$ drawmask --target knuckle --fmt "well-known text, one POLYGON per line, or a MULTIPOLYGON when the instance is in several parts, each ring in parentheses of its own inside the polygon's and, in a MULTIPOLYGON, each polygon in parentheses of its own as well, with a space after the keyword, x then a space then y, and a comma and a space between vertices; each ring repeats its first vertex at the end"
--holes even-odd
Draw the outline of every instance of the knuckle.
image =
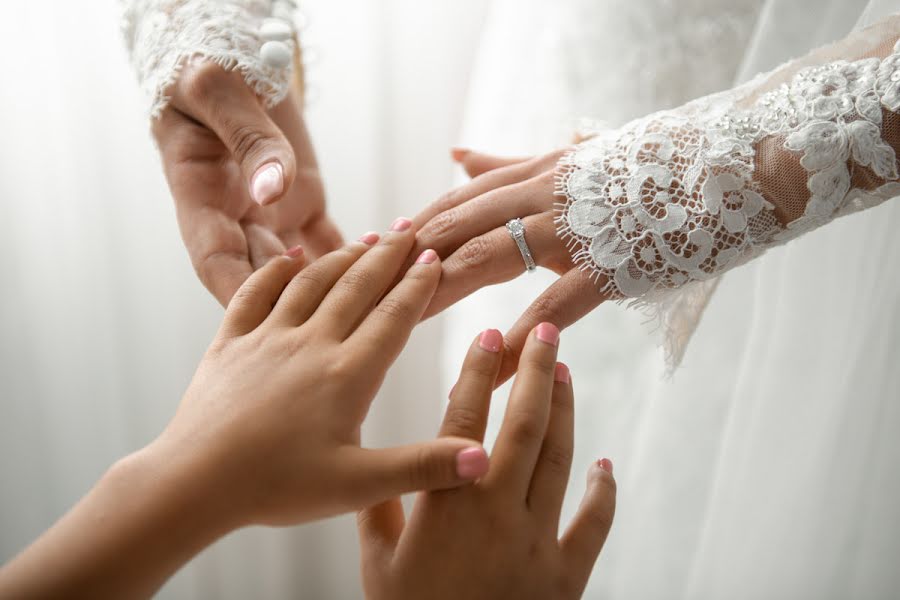
POLYGON ((544 431, 534 416, 530 414, 521 413, 510 416, 510 429, 509 427, 510 438, 513 444, 520 446, 530 445, 543 438, 544 431))
POLYGON ((560 304, 558 296, 552 293, 545 293, 534 301, 531 306, 527 309, 526 314, 529 319, 536 323, 544 321, 554 323, 560 322, 560 304))
POLYGON ((546 349, 542 348, 543 351, 535 353, 530 353, 528 357, 523 361, 522 367, 545 377, 551 377, 555 376, 556 362, 555 358, 549 348, 546 349))
POLYGON ((420 237, 431 243, 441 240, 447 237, 451 232, 455 230, 459 222, 458 214, 456 210, 448 210, 437 215, 428 222, 423 228, 420 237))
POLYGON ((361 292, 370 288, 374 283, 374 276, 372 272, 366 269, 357 268, 346 271, 337 284, 340 290, 353 294, 361 292))
POLYGON ((437 455, 428 448, 420 448, 416 450, 414 460, 410 462, 407 477, 412 488, 425 488, 441 474, 442 464, 437 455))
POLYGON ((458 257, 463 268, 475 270, 485 266, 490 262, 493 248, 491 243, 482 236, 468 241, 458 250, 458 257))
POLYGON ((207 61, 203 61, 191 67, 190 71, 185 73, 181 80, 184 86, 185 95, 194 100, 199 100, 207 98, 217 93, 223 81, 223 77, 227 74, 220 66, 212 62, 207 61))
POLYGON ((266 134, 261 131, 255 125, 239 124, 226 122, 224 129, 228 132, 225 144, 230 148, 235 159, 240 163, 244 162, 248 157, 257 154, 262 150, 269 138, 266 134))
POLYGON ((384 298, 375 309, 376 313, 385 318, 392 321, 405 322, 409 322, 414 320, 414 312, 413 308, 408 301, 391 298, 384 298))
POLYGON ((568 473, 573 459, 573 452, 570 447, 559 444, 548 444, 544 449, 544 460, 554 472, 561 473, 568 473))
POLYGON ((483 424, 483 418, 480 412, 471 408, 465 407, 458 407, 447 410, 446 418, 446 424, 449 429, 454 432, 472 432, 479 431, 483 424))

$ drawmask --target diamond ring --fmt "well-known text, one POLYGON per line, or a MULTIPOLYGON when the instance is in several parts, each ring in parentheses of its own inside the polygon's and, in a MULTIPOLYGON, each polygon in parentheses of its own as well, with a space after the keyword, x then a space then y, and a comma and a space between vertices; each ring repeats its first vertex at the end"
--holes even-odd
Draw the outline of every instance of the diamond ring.
POLYGON ((537 267, 530 249, 525 238, 526 229, 524 223, 521 219, 517 218, 509 221, 506 225, 507 230, 515 243, 516 243, 519 250, 525 263, 526 268, 529 273, 535 271, 537 267))

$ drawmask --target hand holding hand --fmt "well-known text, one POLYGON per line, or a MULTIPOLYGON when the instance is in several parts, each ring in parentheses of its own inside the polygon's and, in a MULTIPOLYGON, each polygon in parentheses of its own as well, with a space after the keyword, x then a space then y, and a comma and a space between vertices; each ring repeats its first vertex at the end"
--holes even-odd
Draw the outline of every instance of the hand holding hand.
POLYGON ((309 135, 293 94, 272 110, 267 110, 238 72, 227 72, 213 62, 187 64, 171 91, 171 101, 153 127, 169 185, 175 200, 181 232, 198 277, 222 305, 227 305, 234 293, 253 272, 289 248, 302 243, 312 258, 337 249, 343 243, 339 231, 327 216, 324 189, 309 135))
MULTIPOLYGON (((475 484, 451 490, 420 493, 408 524, 399 498, 362 512, 359 518, 364 586, 369 600, 440 599, 572 599, 580 597, 611 526, 615 505, 615 488, 610 461, 604 459, 595 464, 588 475, 588 490, 576 517, 562 537, 558 538, 560 513, 569 476, 573 444, 574 414, 573 390, 567 367, 556 363, 559 330, 547 323, 539 325, 528 337, 501 430, 492 453, 489 471, 475 484)), ((484 436, 491 396, 502 359, 502 337, 499 331, 487 331, 472 345, 452 395, 440 435, 482 440, 484 436)))
POLYGON ((555 221, 558 198, 556 194, 557 165, 566 150, 559 150, 543 156, 529 159, 505 159, 467 151, 454 151, 454 158, 463 165, 473 180, 436 201, 416 217, 415 222, 420 227, 414 252, 433 247, 444 260, 442 280, 425 317, 438 313, 481 288, 511 280, 525 272, 525 264, 518 248, 504 225, 512 219, 521 218, 526 226, 526 240, 537 264, 560 275, 560 279, 542 293, 506 335, 507 350, 497 384, 509 378, 515 371, 518 358, 529 332, 539 323, 547 320, 565 328, 589 313, 606 299, 599 291, 598 284, 576 266, 565 244, 557 234, 555 221))

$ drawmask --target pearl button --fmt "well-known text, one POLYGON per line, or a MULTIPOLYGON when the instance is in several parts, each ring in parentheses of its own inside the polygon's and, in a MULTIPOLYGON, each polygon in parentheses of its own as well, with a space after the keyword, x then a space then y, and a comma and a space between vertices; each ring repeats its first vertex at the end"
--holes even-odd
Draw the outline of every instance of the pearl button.
POLYGON ((293 36, 293 28, 289 23, 280 19, 265 19, 262 24, 259 31, 260 37, 266 41, 285 41, 290 40, 293 36))
POLYGON ((291 63, 293 56, 292 52, 288 45, 280 41, 268 41, 262 45, 260 52, 260 56, 264 64, 272 68, 280 69, 285 68, 291 63))

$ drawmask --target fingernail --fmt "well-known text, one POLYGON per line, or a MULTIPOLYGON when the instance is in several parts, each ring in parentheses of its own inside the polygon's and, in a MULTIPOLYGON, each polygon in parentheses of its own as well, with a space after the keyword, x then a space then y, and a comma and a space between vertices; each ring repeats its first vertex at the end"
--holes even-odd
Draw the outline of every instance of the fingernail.
POLYGON ((501 332, 495 329, 490 329, 483 332, 480 337, 479 346, 485 350, 494 353, 498 353, 502 347, 503 341, 503 337, 501 332))
POLYGON ((465 158, 470 152, 470 150, 463 148, 457 147, 451 148, 451 156, 454 161, 458 163, 462 162, 465 158))
POLYGON ((561 363, 557 363, 555 371, 555 381, 561 383, 566 384, 570 383, 571 377, 569 368, 565 364, 561 363))
POLYGON ((448 399, 452 399, 452 397, 456 387, 456 384, 454 384, 451 389, 448 395, 448 399))
POLYGON ((560 332, 556 326, 550 323, 541 323, 536 327, 535 331, 537 339, 552 346, 558 346, 559 342, 560 332))
POLYGON ((283 256, 293 259, 300 257, 303 253, 303 249, 302 246, 296 246, 287 250, 283 256))
POLYGON ((251 194, 254 201, 258 204, 264 206, 269 203, 284 191, 284 183, 283 168, 281 164, 276 162, 261 166, 252 179, 251 184, 251 194))
POLYGON ((482 476, 487 473, 489 466, 489 460, 487 455, 483 448, 472 447, 464 450, 458 453, 456 457, 456 467, 458 477, 464 480, 473 480, 482 476))
POLYGON ((398 218, 392 223, 390 230, 394 232, 403 232, 409 229, 412 225, 412 221, 406 218, 398 218))
POLYGON ((425 251, 420 255, 416 261, 416 264, 431 264, 435 262, 438 258, 437 253, 433 250, 430 249, 425 251))
POLYGON ((368 245, 373 245, 377 243, 380 239, 380 235, 375 232, 368 232, 359 238, 359 241, 368 245))
POLYGON ((607 458, 602 458, 597 461, 597 465, 603 470, 607 472, 612 475, 613 473, 613 464, 611 460, 607 458))

